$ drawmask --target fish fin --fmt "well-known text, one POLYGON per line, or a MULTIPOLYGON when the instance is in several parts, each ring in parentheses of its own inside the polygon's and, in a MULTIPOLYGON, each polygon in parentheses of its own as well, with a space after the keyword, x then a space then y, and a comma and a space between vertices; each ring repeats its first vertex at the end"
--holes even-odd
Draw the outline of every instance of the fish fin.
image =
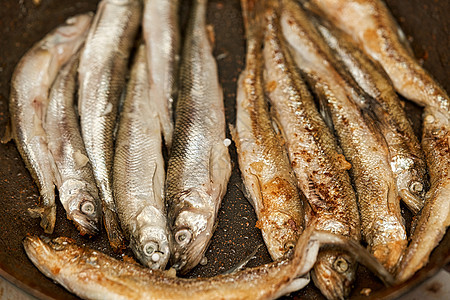
POLYGON ((323 200, 321 196, 318 192, 314 182, 309 177, 308 179, 308 186, 309 190, 308 197, 308 201, 310 205, 313 212, 317 212, 315 208, 318 207, 325 209, 327 208, 326 201, 323 200))
POLYGON ((12 126, 9 120, 6 126, 4 134, 1 139, 1 143, 5 144, 12 140, 13 140, 12 127, 12 126))
POLYGON ((243 269, 251 260, 256 258, 255 256, 258 251, 263 245, 264 244, 260 244, 256 246, 256 247, 252 252, 230 269, 222 273, 221 275, 230 274, 234 273, 243 269))
POLYGON ((56 221, 56 207, 57 206, 54 205, 50 206, 46 206, 48 207, 41 206, 34 208, 28 208, 28 212, 31 217, 34 218, 41 218, 40 226, 43 228, 45 233, 51 234, 53 233, 56 221))
POLYGON ((214 26, 212 24, 208 24, 207 26, 206 24, 206 35, 210 45, 213 50, 215 46, 215 35, 214 26))

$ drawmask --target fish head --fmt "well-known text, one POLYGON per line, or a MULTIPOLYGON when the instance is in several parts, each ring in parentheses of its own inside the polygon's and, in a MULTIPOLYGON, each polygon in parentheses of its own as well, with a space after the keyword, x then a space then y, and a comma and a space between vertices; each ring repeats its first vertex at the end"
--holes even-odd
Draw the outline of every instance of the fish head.
POLYGON ((70 262, 80 257, 80 250, 72 246, 75 245, 75 241, 69 238, 64 237, 60 237, 53 239, 47 238, 47 237, 27 236, 23 241, 24 248, 29 258, 36 266, 40 266, 40 270, 47 276, 57 273, 61 268, 64 262, 70 262))
POLYGON ((425 174, 426 167, 424 161, 417 159, 413 159, 410 157, 402 157, 400 154, 392 158, 391 167, 396 175, 396 179, 399 195, 403 200, 403 201, 414 214, 418 213, 423 206, 424 202, 425 193, 427 189, 426 182, 426 172, 425 174))
POLYGON ((214 218, 212 213, 207 211, 192 207, 184 209, 179 213, 172 227, 172 230, 174 238, 174 244, 173 267, 182 274, 184 274, 197 265, 201 260, 208 246, 214 230, 214 218))
POLYGON ((350 293, 352 285, 354 281, 356 272, 357 264, 353 257, 344 252, 331 249, 325 249, 319 253, 318 257, 313 269, 312 276, 314 282, 324 296, 328 299, 346 299, 350 293))
POLYGON ((262 234, 267 246, 269 252, 273 260, 277 260, 289 257, 292 252, 293 252, 299 236, 302 231, 302 224, 298 224, 289 214, 281 211, 273 211, 262 216, 256 225, 262 230, 262 234))
POLYGON ((101 211, 100 206, 100 202, 98 198, 91 195, 92 194, 85 190, 69 190, 69 192, 65 194, 60 192, 60 198, 68 200, 62 200, 63 203, 67 203, 66 211, 69 219, 73 220, 75 224, 81 235, 95 235, 99 233, 100 229, 101 211))
POLYGON ((141 263, 152 269, 164 269, 169 259, 171 253, 169 235, 165 229, 158 226, 153 226, 145 226, 139 229, 136 234, 131 235, 130 240, 130 246, 136 256, 141 263))

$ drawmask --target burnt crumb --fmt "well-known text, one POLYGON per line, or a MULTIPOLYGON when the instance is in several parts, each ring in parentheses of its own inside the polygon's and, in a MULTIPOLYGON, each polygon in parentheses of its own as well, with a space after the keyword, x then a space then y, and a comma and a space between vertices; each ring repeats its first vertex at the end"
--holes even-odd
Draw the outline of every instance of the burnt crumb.
POLYGON ((438 282, 432 282, 432 283, 426 286, 426 290, 431 293, 437 294, 441 289, 442 288, 442 284, 438 282))

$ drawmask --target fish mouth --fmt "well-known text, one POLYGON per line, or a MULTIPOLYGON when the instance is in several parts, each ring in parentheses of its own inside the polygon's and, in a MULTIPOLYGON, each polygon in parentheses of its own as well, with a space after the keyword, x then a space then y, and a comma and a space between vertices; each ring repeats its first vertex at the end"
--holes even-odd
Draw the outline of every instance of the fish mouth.
POLYGON ((203 245, 198 242, 193 244, 189 247, 184 249, 180 247, 175 246, 175 251, 173 257, 173 262, 172 266, 176 271, 182 275, 184 275, 198 264, 199 264, 203 257, 209 243, 203 245))
POLYGON ((318 254, 317 261, 313 268, 313 272, 311 273, 313 281, 327 299, 346 299, 350 293, 355 276, 357 265, 355 261, 348 255, 341 252, 330 250, 326 250, 318 254))
POLYGON ((142 264, 146 266, 151 269, 164 269, 169 260, 170 252, 169 245, 167 241, 160 241, 148 240, 144 242, 136 243, 135 239, 131 239, 130 246, 133 252, 142 264))
POLYGON ((414 193, 409 190, 404 188, 404 189, 399 190, 400 197, 404 200, 403 201, 414 214, 416 214, 422 209, 424 202, 424 190, 423 185, 418 182, 414 182, 412 185, 412 189, 416 188, 414 193), (420 190, 416 187, 420 185, 420 190))
POLYGON ((91 218, 79 211, 75 211, 70 214, 70 217, 79 231, 81 235, 96 235, 100 232, 100 228, 99 223, 97 220, 91 218))

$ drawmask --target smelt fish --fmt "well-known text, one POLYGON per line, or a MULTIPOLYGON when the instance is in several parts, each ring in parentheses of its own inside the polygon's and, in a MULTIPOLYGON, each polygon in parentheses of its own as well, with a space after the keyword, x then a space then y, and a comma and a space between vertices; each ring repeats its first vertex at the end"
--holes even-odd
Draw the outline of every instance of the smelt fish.
POLYGON ((120 117, 119 126, 115 145, 114 170, 113 182, 115 201, 122 229, 130 242, 130 246, 136 256, 144 265, 154 269, 164 269, 169 259, 171 251, 171 241, 166 214, 166 207, 164 201, 164 182, 165 178, 164 163, 162 152, 161 128, 158 118, 158 114, 155 108, 156 102, 151 97, 149 90, 148 71, 145 53, 145 46, 141 45, 138 49, 131 72, 131 77, 128 83, 126 98, 120 117))
POLYGON ((92 18, 92 14, 83 14, 68 19, 65 23, 54 30, 31 48, 22 58, 16 67, 11 80, 11 89, 9 107, 11 118, 11 134, 26 165, 38 187, 40 192, 41 207, 31 210, 37 215, 41 217, 41 225, 47 234, 53 232, 56 219, 55 192, 55 164, 48 150, 47 137, 43 126, 47 112, 49 91, 60 69, 78 50, 85 40, 92 18))
MULTIPOLYGON (((297 177, 298 186, 305 195, 310 205, 307 227, 314 224, 315 228, 346 236, 358 241, 360 240, 360 223, 356 198, 347 170, 351 167, 342 154, 336 139, 321 117, 315 106, 314 101, 306 85, 297 70, 284 39, 276 6, 270 5, 265 14, 266 25, 265 30, 264 60, 266 71, 266 87, 275 117, 283 133, 293 169, 297 177)), ((328 249, 321 252, 314 267, 313 280, 327 298, 343 298, 349 294, 355 275, 357 264, 353 257, 341 250, 328 249)), ((283 3, 282 10, 293 12, 289 6, 297 3, 283 3)))
POLYGON ((169 222, 175 241, 174 246, 173 263, 175 268, 184 274, 199 263, 203 257, 215 229, 216 219, 221 201, 227 190, 227 185, 231 172, 231 164, 227 146, 225 144, 225 119, 222 89, 219 84, 216 63, 213 56, 206 29, 206 0, 195 0, 187 29, 182 59, 180 69, 180 87, 178 97, 173 142, 168 165, 166 181, 166 199, 169 209, 169 222))
POLYGON ((48 138, 48 148, 56 165, 55 183, 59 193, 59 198, 67 214, 67 218, 73 221, 81 234, 95 235, 100 231, 102 213, 100 200, 91 165, 86 152, 78 122, 78 116, 75 110, 74 103, 77 71, 80 53, 76 53, 71 59, 60 71, 51 89, 46 119, 43 126, 48 138))
POLYGON ((79 110, 82 134, 88 155, 93 167, 94 174, 102 203, 103 219, 111 247, 116 250, 123 247, 123 238, 113 198, 112 182, 113 170, 113 144, 119 100, 123 90, 129 55, 141 20, 141 0, 103 0, 99 4, 80 59, 79 74, 79 110))
POLYGON ((274 130, 265 97, 262 79, 263 67, 261 46, 263 37, 261 24, 259 22, 262 16, 256 15, 261 13, 256 10, 254 1, 243 0, 242 4, 246 26, 247 44, 246 67, 239 77, 237 96, 237 102, 236 129, 233 136, 237 148, 239 165, 249 200, 253 205, 258 218, 257 225, 261 230, 264 241, 273 260, 279 260, 295 247, 296 242, 304 227, 304 212, 302 200, 299 195, 296 179, 291 167, 286 149, 281 137, 274 130))

